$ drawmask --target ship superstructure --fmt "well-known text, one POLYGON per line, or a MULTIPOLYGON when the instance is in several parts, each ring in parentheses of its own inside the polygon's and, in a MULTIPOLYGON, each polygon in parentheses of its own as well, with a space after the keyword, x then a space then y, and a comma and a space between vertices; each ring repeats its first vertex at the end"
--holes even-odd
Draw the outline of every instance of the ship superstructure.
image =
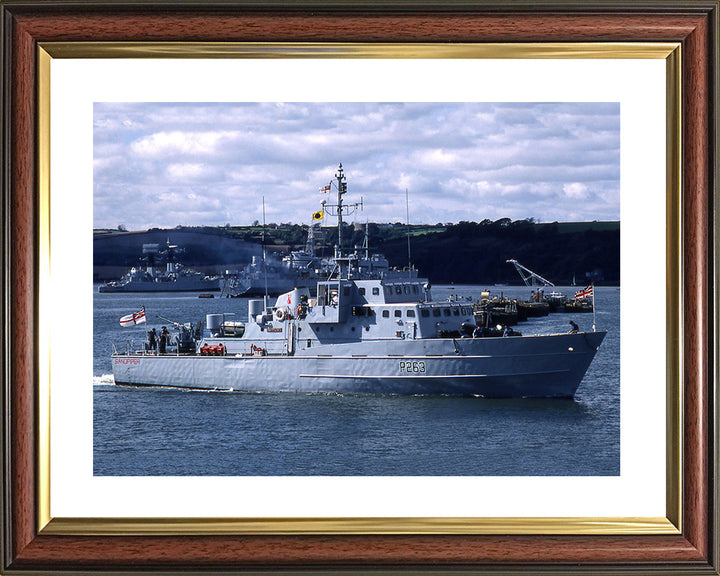
MULTIPOLYGON (((304 249, 292 251, 281 260, 274 256, 264 256, 262 262, 254 257, 248 265, 237 271, 227 271, 220 282, 221 295, 231 297, 250 297, 268 294, 274 296, 297 287, 307 287, 314 295, 317 282, 331 278, 365 279, 380 278, 387 279, 418 278, 418 270, 410 265, 404 268, 392 267, 384 255, 370 252, 369 225, 365 224, 365 234, 362 246, 355 246, 353 250, 344 251, 340 248, 343 244, 343 217, 363 207, 362 202, 349 204, 343 203, 343 197, 347 192, 347 180, 341 163, 333 183, 339 195, 336 203, 321 202, 322 209, 317 214, 326 214, 337 217, 338 238, 332 257, 324 257, 317 253, 317 240, 323 238, 319 223, 314 221, 308 227, 306 245, 304 249)), ((331 190, 332 184, 325 187, 331 190)))

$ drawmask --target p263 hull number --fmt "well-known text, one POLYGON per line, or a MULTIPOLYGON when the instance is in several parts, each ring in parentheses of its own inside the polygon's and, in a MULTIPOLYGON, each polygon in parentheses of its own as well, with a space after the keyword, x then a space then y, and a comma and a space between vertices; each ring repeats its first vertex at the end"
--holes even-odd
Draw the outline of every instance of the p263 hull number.
POLYGON ((426 372, 426 366, 424 361, 399 361, 399 370, 400 374, 422 374, 426 372))

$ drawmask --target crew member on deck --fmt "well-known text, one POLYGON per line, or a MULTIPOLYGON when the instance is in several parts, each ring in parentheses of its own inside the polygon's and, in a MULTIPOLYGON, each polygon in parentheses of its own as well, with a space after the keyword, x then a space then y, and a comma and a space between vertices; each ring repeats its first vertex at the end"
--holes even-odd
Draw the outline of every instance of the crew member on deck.
POLYGON ((165 354, 166 350, 167 343, 170 336, 169 332, 166 326, 163 326, 161 330, 160 336, 159 347, 159 354, 165 354))
POLYGON ((578 325, 573 321, 572 320, 568 323, 570 323, 571 327, 570 331, 567 333, 571 334, 578 333, 579 329, 578 325))
POLYGON ((155 328, 152 328, 152 330, 148 331, 148 335, 149 349, 151 352, 155 353, 157 349, 157 334, 155 328))

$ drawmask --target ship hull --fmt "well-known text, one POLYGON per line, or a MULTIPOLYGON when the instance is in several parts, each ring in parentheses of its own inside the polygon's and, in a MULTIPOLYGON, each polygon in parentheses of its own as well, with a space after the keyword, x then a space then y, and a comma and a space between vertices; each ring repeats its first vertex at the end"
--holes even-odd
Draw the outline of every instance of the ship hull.
POLYGON ((266 293, 271 296, 276 296, 296 288, 302 288, 315 289, 318 280, 308 279, 309 280, 296 279, 269 279, 267 283, 267 289, 264 281, 240 279, 236 287, 227 287, 221 286, 222 292, 232 296, 253 297, 264 296, 266 293))
POLYGON ((222 356, 121 354, 112 356, 115 384, 137 386, 161 386, 194 389, 225 390, 253 393, 268 392, 477 396, 492 398, 542 397, 573 398, 605 334, 605 332, 560 335, 470 339, 395 340, 322 345, 295 355, 239 356, 222 356))
POLYGON ((98 287, 98 291, 102 293, 134 293, 157 292, 211 292, 220 290, 220 285, 219 280, 211 280, 209 281, 190 281, 160 282, 132 282, 122 285, 102 285, 98 287))

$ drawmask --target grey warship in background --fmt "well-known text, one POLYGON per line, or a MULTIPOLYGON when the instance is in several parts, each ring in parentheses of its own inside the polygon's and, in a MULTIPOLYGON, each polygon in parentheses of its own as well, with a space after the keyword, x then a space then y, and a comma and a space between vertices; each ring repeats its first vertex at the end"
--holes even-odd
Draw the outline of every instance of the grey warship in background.
POLYGON ((248 392, 294 392, 301 393, 451 395, 502 398, 533 397, 573 397, 605 336, 604 331, 535 336, 510 336, 491 331, 482 335, 474 323, 472 305, 461 301, 432 301, 429 284, 414 278, 394 278, 352 279, 352 258, 342 250, 343 195, 348 191, 341 164, 336 175, 338 186, 337 204, 328 207, 336 211, 339 237, 334 259, 339 271, 335 278, 317 282, 315 296, 306 288, 297 288, 280 295, 272 307, 266 299, 249 300, 247 321, 236 321, 234 314, 211 314, 206 317, 206 333, 200 324, 179 324, 173 351, 159 356, 151 352, 130 350, 112 355, 113 372, 116 385, 157 386, 248 392))
MULTIPOLYGON (((220 282, 221 295, 229 297, 248 297, 268 294, 276 296, 295 288, 307 288, 314 294, 318 281, 337 277, 340 270, 335 258, 323 258, 317 254, 316 239, 319 234, 316 223, 308 227, 308 234, 305 248, 301 250, 294 250, 280 260, 277 256, 264 256, 261 262, 253 256, 251 263, 238 272, 226 271, 220 282)), ((370 252, 368 226, 366 225, 363 245, 355 247, 354 251, 348 254, 348 279, 386 279, 409 278, 418 279, 418 272, 416 268, 409 266, 403 269, 391 267, 384 255, 370 252)))
POLYGON ((177 253, 183 250, 177 246, 171 245, 168 241, 162 251, 159 243, 153 243, 143 244, 142 250, 147 266, 139 265, 130 269, 121 279, 98 286, 98 291, 102 293, 135 292, 194 292, 205 291, 210 292, 220 290, 220 278, 215 276, 208 276, 202 273, 188 269, 175 260, 177 253), (162 259, 166 260, 164 268, 157 263, 162 259))

